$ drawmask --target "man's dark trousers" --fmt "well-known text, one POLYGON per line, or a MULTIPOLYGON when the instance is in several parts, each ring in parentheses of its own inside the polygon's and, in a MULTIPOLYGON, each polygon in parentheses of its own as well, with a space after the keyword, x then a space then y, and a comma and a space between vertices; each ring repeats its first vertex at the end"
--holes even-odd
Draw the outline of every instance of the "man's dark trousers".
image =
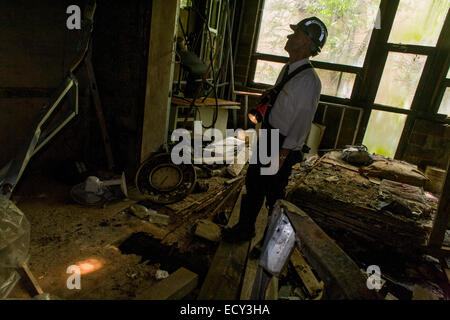
MULTIPOLYGON (((245 184, 247 194, 243 195, 241 205, 239 224, 245 229, 253 232, 256 219, 266 197, 266 205, 269 209, 269 215, 276 201, 285 197, 285 188, 288 183, 289 177, 292 171, 292 166, 296 163, 301 162, 302 158, 301 152, 297 151, 290 151, 282 166, 275 175, 265 175, 261 174, 261 168, 270 166, 270 163, 266 165, 261 164, 260 158, 258 154, 256 164, 250 164, 247 171, 245 184)), ((267 140, 269 145, 268 149, 270 153, 271 130, 268 130, 267 140)), ((280 134, 279 145, 281 147, 285 137, 280 134)), ((260 139, 258 139, 258 144, 255 152, 259 152, 259 143, 260 139)), ((262 127, 266 129, 270 129, 266 126, 262 127)))

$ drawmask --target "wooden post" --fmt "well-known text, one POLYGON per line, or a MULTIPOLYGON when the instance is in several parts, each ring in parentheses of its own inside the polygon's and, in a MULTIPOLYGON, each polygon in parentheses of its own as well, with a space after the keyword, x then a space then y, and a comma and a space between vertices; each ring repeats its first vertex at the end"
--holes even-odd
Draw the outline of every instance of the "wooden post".
POLYGON ((141 150, 141 154, 140 158, 141 162, 145 161, 148 157, 167 141, 172 86, 173 76, 176 32, 177 30, 179 10, 179 0, 174 1, 153 1, 152 6, 151 28, 150 35, 147 74, 144 113, 142 132, 141 150))

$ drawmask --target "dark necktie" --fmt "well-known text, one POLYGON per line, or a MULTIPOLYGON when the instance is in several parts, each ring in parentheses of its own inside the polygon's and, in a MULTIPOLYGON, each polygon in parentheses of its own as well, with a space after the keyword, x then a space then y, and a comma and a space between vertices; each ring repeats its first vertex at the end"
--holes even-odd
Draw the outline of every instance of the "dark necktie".
POLYGON ((284 71, 283 77, 281 81, 281 83, 284 83, 287 79, 289 72, 289 65, 286 65, 285 73, 284 71))

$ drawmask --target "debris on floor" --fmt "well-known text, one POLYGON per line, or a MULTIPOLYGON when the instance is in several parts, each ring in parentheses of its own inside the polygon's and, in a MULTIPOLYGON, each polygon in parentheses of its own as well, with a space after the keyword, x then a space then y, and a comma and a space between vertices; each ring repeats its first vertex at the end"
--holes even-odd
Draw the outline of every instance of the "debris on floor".
POLYGON ((343 160, 341 152, 334 151, 326 154, 322 157, 311 157, 301 164, 294 167, 288 188, 288 200, 306 212, 364 269, 376 264, 381 268, 381 278, 385 283, 379 292, 381 296, 403 300, 410 300, 413 296, 414 285, 419 285, 440 299, 448 299, 450 295, 450 288, 444 272, 445 267, 436 259, 426 255, 426 243, 431 230, 438 203, 438 196, 422 189, 429 179, 409 163, 386 158, 378 155, 373 155, 374 162, 369 166, 354 166, 343 160))
POLYGON ((381 243, 401 251, 412 251, 425 245, 432 228, 433 216, 436 211, 436 203, 428 201, 422 188, 397 181, 388 180, 403 174, 405 181, 410 181, 424 183, 426 179, 406 164, 400 163, 395 160, 379 160, 378 156, 370 166, 376 167, 379 162, 383 163, 383 168, 388 167, 394 168, 392 173, 386 174, 384 170, 380 177, 372 170, 369 178, 361 174, 363 171, 366 176, 368 172, 350 164, 341 159, 341 152, 331 152, 316 161, 310 171, 303 174, 301 179, 294 179, 288 188, 288 195, 287 199, 309 213, 314 220, 327 230, 346 231, 372 242, 381 243))
MULTIPOLYGON (((252 255, 264 237, 264 231, 269 222, 267 209, 263 206, 256 223, 257 235, 252 241, 234 244, 221 242, 221 228, 237 223, 245 179, 246 165, 234 176, 226 165, 196 165, 197 187, 181 201, 165 205, 157 204, 143 198, 113 204, 106 209, 76 205, 67 198, 67 188, 56 198, 34 198, 32 202, 18 195, 24 212, 30 213, 30 222, 34 225, 43 219, 44 223, 32 233, 32 252, 31 267, 44 288, 62 299, 80 298, 141 299, 250 299, 260 260, 258 255, 252 255), (94 258, 102 266, 82 279, 88 283, 82 293, 69 292, 62 286, 54 286, 64 275, 67 265, 79 263, 94 258), (66 257, 53 266, 47 258, 55 253, 66 257), (39 214, 33 214, 36 199, 43 204, 39 214), (112 271, 115 275, 103 284, 102 279, 112 271)), ((408 184, 404 181, 421 181, 418 174, 405 163, 401 163, 402 170, 413 176, 401 182, 388 175, 383 178, 343 161, 338 153, 330 153, 321 158, 314 156, 294 166, 288 189, 289 200, 309 215, 323 230, 357 265, 358 275, 364 285, 369 276, 366 270, 370 265, 379 264, 381 268, 381 287, 375 291, 379 298, 388 300, 435 299, 449 299, 448 267, 442 268, 440 262, 430 256, 416 254, 408 260, 403 255, 422 247, 430 231, 437 206, 437 196, 423 191, 422 186, 408 184), (375 249, 393 249, 382 258, 375 249)), ((330 277, 324 275, 316 261, 306 254, 304 246, 296 245, 280 274, 267 279, 267 288, 263 298, 270 300, 315 300, 328 299, 330 295, 330 277)), ((374 156, 374 168, 379 161, 390 164, 396 162, 374 156)), ((51 193, 43 188, 40 192, 51 193)))

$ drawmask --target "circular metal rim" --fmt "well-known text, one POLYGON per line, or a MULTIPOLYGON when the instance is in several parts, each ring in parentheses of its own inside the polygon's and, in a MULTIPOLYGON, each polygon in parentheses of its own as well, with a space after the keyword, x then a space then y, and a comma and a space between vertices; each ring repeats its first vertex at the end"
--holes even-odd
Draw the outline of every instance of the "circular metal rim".
POLYGON ((163 192, 168 192, 174 190, 179 187, 183 180, 183 174, 182 170, 175 165, 170 163, 164 163, 158 165, 151 170, 149 174, 149 179, 148 179, 151 186, 157 190, 163 192), (157 188, 157 187, 153 185, 152 180, 152 176, 156 170, 157 170, 164 167, 168 167, 173 168, 178 172, 180 178, 176 185, 170 188, 166 189, 157 188))
MULTIPOLYGON (((181 166, 190 171, 190 172, 193 177, 191 186, 187 189, 181 195, 166 201, 166 200, 163 201, 158 199, 147 193, 143 192, 139 186, 138 179, 139 181, 139 176, 142 170, 151 162, 158 161, 161 157, 163 160, 161 161, 166 161, 171 164, 174 165, 171 161, 170 153, 158 153, 160 154, 155 154, 151 156, 141 165, 137 171, 135 178, 135 184, 137 189, 139 193, 149 200, 157 204, 169 204, 180 201, 192 192, 195 186, 197 178, 194 166, 191 164, 181 164, 177 166, 181 166)), ((183 172, 184 171, 182 168, 178 168, 183 172)))

